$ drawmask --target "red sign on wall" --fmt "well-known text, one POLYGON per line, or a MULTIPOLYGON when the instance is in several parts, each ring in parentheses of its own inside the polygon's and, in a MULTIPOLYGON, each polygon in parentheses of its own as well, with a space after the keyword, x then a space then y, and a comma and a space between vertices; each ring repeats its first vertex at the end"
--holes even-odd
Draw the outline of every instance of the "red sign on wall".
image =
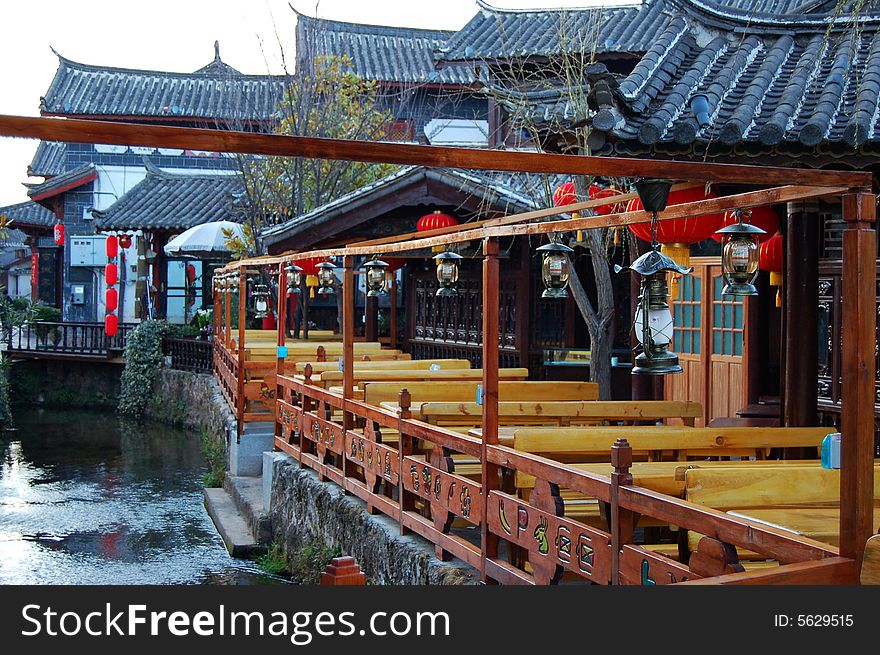
POLYGON ((31 298, 36 300, 39 296, 38 286, 39 280, 39 255, 36 250, 32 250, 31 257, 31 298))

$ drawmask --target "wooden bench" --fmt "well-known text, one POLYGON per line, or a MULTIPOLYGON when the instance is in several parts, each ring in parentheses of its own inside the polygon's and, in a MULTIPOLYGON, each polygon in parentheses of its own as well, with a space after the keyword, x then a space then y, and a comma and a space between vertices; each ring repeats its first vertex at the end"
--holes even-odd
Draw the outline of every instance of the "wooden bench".
MULTIPOLYGON (((479 382, 472 381, 440 385, 430 382, 409 382, 402 384, 395 382, 369 382, 364 385, 364 401, 377 407, 386 402, 397 403, 401 389, 406 388, 411 395, 411 412, 418 418, 417 404, 424 402, 475 402, 479 382)), ((592 401, 598 399, 598 384, 590 382, 503 381, 499 381, 499 400, 504 401, 592 401)))
MULTIPOLYGON (((398 370, 380 369, 354 370, 354 383, 361 388, 366 384, 371 382, 396 381, 403 383, 410 382, 424 382, 428 381, 451 382, 481 380, 483 376, 483 369, 413 370, 402 369, 398 370)), ((500 368, 498 372, 499 379, 514 380, 523 380, 528 377, 529 372, 527 368, 500 368)), ((342 381, 343 377, 343 371, 326 371, 320 375, 320 384, 326 388, 342 381)), ((405 385, 398 385, 398 391, 405 385)), ((316 378, 312 378, 314 384, 316 378)))
MULTIPOLYGON (((695 419, 703 415, 702 405, 688 401, 572 401, 524 402, 501 401, 498 405, 499 423, 503 425, 521 425, 537 423, 562 425, 607 422, 632 424, 637 421, 656 421, 668 419, 681 419, 686 425, 693 426, 695 419)), ((482 417, 482 406, 472 402, 426 402, 417 404, 414 408, 414 415, 429 423, 446 426, 479 425, 482 417)))
MULTIPOLYGON (((790 532, 836 545, 839 540, 840 469, 823 469, 819 466, 767 466, 747 468, 699 468, 686 470, 684 496, 689 502, 710 507, 790 532)), ((874 465, 874 499, 876 505, 880 496, 880 465, 874 465)), ((688 547, 693 552, 702 536, 692 532, 688 537, 688 547)), ((740 550, 740 558, 763 558, 759 555, 740 550)), ((880 509, 875 506, 875 531, 880 525, 880 509)))
MULTIPOLYGON (((428 370, 434 367, 441 370, 456 369, 470 369, 471 365, 470 361, 465 359, 438 359, 410 360, 408 354, 405 359, 386 361, 387 360, 377 361, 354 359, 353 370, 428 370)), ((311 361, 302 361, 286 365, 286 372, 303 374, 307 365, 311 365, 313 377, 317 377, 322 373, 330 371, 340 371, 340 360, 323 362, 311 361)))

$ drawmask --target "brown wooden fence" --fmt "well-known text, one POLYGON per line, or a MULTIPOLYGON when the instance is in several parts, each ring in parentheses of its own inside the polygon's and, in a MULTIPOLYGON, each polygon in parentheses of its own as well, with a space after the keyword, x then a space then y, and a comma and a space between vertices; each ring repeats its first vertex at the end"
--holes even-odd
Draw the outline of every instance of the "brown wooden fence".
POLYGON ((172 369, 182 370, 210 374, 213 370, 213 350, 212 341, 191 339, 166 338, 163 342, 163 350, 166 356, 170 356, 172 369))

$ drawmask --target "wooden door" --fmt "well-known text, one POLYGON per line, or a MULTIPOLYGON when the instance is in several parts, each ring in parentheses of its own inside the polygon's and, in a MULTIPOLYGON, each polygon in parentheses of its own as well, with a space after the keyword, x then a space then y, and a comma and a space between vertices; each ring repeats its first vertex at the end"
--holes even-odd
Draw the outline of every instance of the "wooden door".
POLYGON ((675 328, 672 350, 678 354, 684 373, 666 376, 664 383, 665 397, 670 400, 692 400, 702 403, 704 410, 704 424, 718 417, 736 416, 736 411, 746 404, 743 358, 744 341, 743 334, 746 323, 746 305, 741 298, 721 295, 724 283, 718 258, 694 258, 691 263, 695 272, 680 279, 678 285, 678 294, 672 306, 675 328))

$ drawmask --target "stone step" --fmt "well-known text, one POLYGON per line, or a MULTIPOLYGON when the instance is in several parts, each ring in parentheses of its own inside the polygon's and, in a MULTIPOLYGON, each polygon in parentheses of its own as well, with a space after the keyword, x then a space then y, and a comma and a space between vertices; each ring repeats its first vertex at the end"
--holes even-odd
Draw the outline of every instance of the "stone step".
POLYGON ((227 472, 224 481, 223 488, 229 493, 239 512, 249 527, 257 542, 265 544, 271 540, 271 521, 264 508, 263 491, 263 480, 261 476, 234 476, 227 472))
POLYGON ((205 506, 213 521, 231 556, 238 558, 250 558, 265 552, 265 546, 260 544, 256 540, 243 516, 240 514, 232 497, 227 491, 221 488, 204 488, 205 506))

